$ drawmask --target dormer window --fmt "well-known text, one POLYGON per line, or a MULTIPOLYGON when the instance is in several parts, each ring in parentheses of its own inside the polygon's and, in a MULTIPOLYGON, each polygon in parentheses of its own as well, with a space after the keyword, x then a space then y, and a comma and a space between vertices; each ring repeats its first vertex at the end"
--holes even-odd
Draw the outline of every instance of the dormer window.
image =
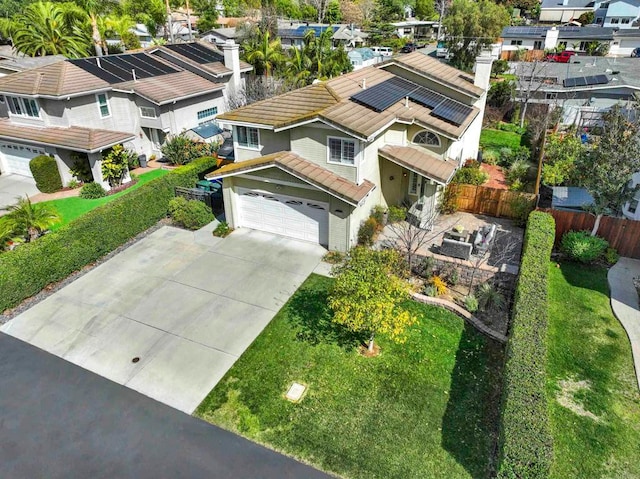
POLYGON ((425 146, 439 147, 441 146, 439 137, 435 134, 429 131, 424 130, 419 132, 415 135, 413 139, 413 143, 418 145, 425 146))
POLYGON ((9 108, 12 115, 35 118, 40 118, 39 106, 37 101, 33 99, 21 97, 7 97, 9 108))

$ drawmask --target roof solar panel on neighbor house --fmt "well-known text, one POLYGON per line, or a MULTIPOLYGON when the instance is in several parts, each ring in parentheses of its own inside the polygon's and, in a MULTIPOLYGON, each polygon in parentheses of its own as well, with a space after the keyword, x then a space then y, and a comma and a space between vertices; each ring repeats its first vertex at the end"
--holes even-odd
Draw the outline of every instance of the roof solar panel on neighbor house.
POLYGON ((608 79, 607 75, 601 74, 594 76, 596 84, 607 84, 609 81, 609 77, 608 79))
POLYGON ((567 78, 563 80, 563 85, 565 88, 574 87, 576 86, 576 78, 567 78))
POLYGON ((137 54, 123 55, 121 58, 136 68, 136 75, 139 68, 143 70, 148 71, 154 76, 178 72, 177 69, 149 55, 142 53, 137 54))
POLYGON ((575 86, 578 87, 583 86, 587 86, 588 84, 585 77, 576 77, 575 80, 575 86))
POLYGON ((140 79, 172 73, 180 71, 144 53, 104 56, 98 59, 94 58, 90 58, 74 60, 69 60, 75 65, 81 68, 95 76, 111 84, 133 80, 133 69, 137 79, 140 79))
POLYGON ((446 98, 441 104, 434 108, 431 114, 450 122, 458 126, 461 125, 471 112, 472 108, 468 106, 446 98))

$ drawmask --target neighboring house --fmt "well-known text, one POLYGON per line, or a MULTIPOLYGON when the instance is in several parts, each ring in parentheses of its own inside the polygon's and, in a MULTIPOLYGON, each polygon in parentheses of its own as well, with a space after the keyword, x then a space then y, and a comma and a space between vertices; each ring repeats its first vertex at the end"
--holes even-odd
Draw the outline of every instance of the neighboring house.
POLYGON ((374 52, 372 49, 364 47, 366 48, 357 48, 350 51, 347 54, 352 65, 354 70, 359 70, 359 69, 374 65, 383 61, 384 57, 382 54, 374 52))
POLYGON ((597 3, 593 0, 541 0, 539 22, 560 23, 565 23, 573 20, 577 20, 582 14, 595 11, 597 3))
POLYGON ((302 48, 304 45, 304 38, 308 31, 314 31, 316 36, 319 37, 322 33, 328 29, 332 30, 334 35, 341 26, 335 25, 309 24, 308 23, 300 25, 292 22, 283 27, 279 26, 278 31, 278 36, 281 41, 281 45, 285 48, 293 48, 291 47, 302 48))
POLYGON ((144 52, 63 61, 0 78, 0 128, 0 172, 31 176, 29 161, 37 155, 46 154, 55 157, 64 185, 72 178, 70 168, 78 157, 88 159, 95 182, 102 182, 101 152, 119 143, 139 154, 160 155, 160 147, 167 134, 176 134, 214 120, 217 114, 225 111, 225 96, 242 87, 242 75, 252 68, 239 60, 238 45, 226 43, 221 51, 200 43, 185 43, 152 48, 144 52))
POLYGON ((16 53, 11 45, 0 45, 0 77, 10 74, 54 63, 65 59, 64 55, 49 55, 37 57, 31 57, 16 53))
POLYGON ((208 175, 209 180, 224 178, 225 219, 233 227, 247 227, 323 244, 332 250, 346 251, 356 243, 358 230, 375 205, 409 204, 411 214, 423 228, 430 228, 437 212, 439 196, 464 161, 477 155, 492 60, 489 56, 477 59, 475 78, 420 52, 414 52, 375 66, 368 67, 223 114, 218 119, 233 126, 235 161, 208 175))
POLYGON ((237 36, 236 31, 236 27, 229 27, 227 28, 218 28, 207 31, 200 34, 199 37, 201 40, 220 45, 226 43, 227 40, 235 40, 237 36))
POLYGON ((404 38, 416 40, 421 40, 434 39, 438 28, 438 22, 430 21, 425 21, 413 19, 408 19, 404 21, 391 23, 396 29, 396 33, 399 38, 404 38))
POLYGON ((501 52, 515 51, 523 49, 530 50, 567 49, 579 52, 585 52, 589 43, 598 42, 611 45, 614 40, 616 33, 615 29, 611 28, 567 26, 556 27, 536 26, 517 26, 515 27, 505 27, 501 34, 502 41, 501 52))
POLYGON ((591 0, 543 0, 541 6, 539 21, 543 23, 547 22, 552 23, 565 23, 573 21, 577 21, 582 14, 590 12, 594 12, 594 24, 600 26, 620 29, 624 29, 637 27, 636 21, 640 15, 640 0, 617 0, 605 1, 599 0, 595 1, 591 0))
POLYGON ((607 2, 602 2, 599 7, 595 12, 595 23, 602 26, 623 29, 628 29, 638 27, 635 22, 640 14, 640 0, 614 0, 607 2))

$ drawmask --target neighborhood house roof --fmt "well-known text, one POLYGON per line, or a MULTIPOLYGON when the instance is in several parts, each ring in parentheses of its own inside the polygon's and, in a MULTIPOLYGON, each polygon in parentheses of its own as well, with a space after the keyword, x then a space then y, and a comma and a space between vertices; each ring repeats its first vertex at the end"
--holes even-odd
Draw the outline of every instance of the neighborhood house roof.
MULTIPOLYGON (((383 68, 376 66, 361 69, 345 75, 265 100, 219 115, 219 120, 243 124, 263 125, 276 130, 285 128, 295 124, 316 119, 346 130, 355 136, 364 139, 372 138, 387 126, 395 121, 420 124, 449 137, 459 138, 480 111, 476 108, 470 107, 469 112, 459 124, 453 124, 431 114, 433 110, 420 103, 403 98, 382 111, 377 111, 352 99, 355 94, 397 76, 383 68)), ((410 66, 412 70, 418 70, 425 76, 449 85, 460 83, 469 91, 479 95, 482 90, 466 80, 467 75, 460 77, 460 71, 427 57, 418 51, 404 57, 398 64, 410 66), (419 70, 424 67, 434 67, 435 72, 419 70)))
POLYGON ((134 92, 140 96, 160 105, 177 100, 223 89, 224 83, 214 83, 190 72, 186 71, 176 73, 157 77, 153 77, 140 80, 127 82, 116 85, 114 89, 134 92))
POLYGON ((552 208, 561 209, 582 209, 582 207, 593 204, 593 198, 584 188, 578 187, 553 187, 552 208))
POLYGON ((75 126, 62 128, 58 127, 49 127, 43 128, 12 124, 9 119, 0 119, 0 138, 8 140, 16 140, 51 146, 60 147, 71 150, 90 153, 99 151, 117 144, 135 139, 135 135, 129 133, 109 130, 93 129, 75 126))
MULTIPOLYGON (((612 40, 615 32, 618 35, 615 28, 603 27, 585 27, 568 26, 564 27, 555 27, 559 32, 558 40, 569 39, 585 39, 612 40)), ((509 26, 502 29, 501 38, 529 39, 544 39, 547 33, 552 27, 509 26)))
POLYGON ((282 151, 254 159, 226 165, 204 177, 208 179, 218 179, 239 174, 270 167, 276 167, 324 191, 353 205, 359 204, 376 186, 371 182, 366 180, 359 185, 344 178, 291 152, 282 151))
POLYGON ((541 6, 542 9, 562 9, 569 10, 573 9, 592 8, 595 6, 595 2, 592 0, 543 0, 541 6))
POLYGON ((425 149, 408 146, 405 147, 399 146, 386 145, 378 150, 379 155, 414 172, 427 177, 441 184, 447 184, 452 177, 456 170, 457 164, 451 161, 445 161, 430 153, 425 149))

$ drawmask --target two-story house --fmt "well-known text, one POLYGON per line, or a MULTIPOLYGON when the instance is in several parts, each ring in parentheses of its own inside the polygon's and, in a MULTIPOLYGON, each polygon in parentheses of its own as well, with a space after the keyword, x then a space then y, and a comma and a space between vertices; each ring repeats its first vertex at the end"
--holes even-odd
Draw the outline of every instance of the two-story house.
POLYGON ((167 134, 176 134, 213 120, 218 114, 225 111, 225 98, 242 86, 242 75, 252 68, 239 60, 238 45, 230 41, 221 51, 202 43, 187 43, 156 47, 142 52, 60 61, 53 64, 9 75, 0 79, 0 172, 31 176, 29 161, 37 155, 46 154, 55 158, 64 184, 72 179, 70 169, 79 158, 88 160, 95 181, 103 183, 100 165, 103 151, 119 143, 139 154, 160 155, 160 147, 167 134))
POLYGON ((478 57, 475 78, 418 51, 391 60, 225 113, 218 118, 233 127, 235 163, 227 165, 209 175, 210 180, 224 178, 223 189, 226 219, 232 227, 246 227, 319 243, 333 250, 346 251, 356 243, 358 230, 375 205, 407 204, 423 227, 428 228, 434 217, 440 194, 464 160, 476 158, 492 61, 491 57, 478 57))

